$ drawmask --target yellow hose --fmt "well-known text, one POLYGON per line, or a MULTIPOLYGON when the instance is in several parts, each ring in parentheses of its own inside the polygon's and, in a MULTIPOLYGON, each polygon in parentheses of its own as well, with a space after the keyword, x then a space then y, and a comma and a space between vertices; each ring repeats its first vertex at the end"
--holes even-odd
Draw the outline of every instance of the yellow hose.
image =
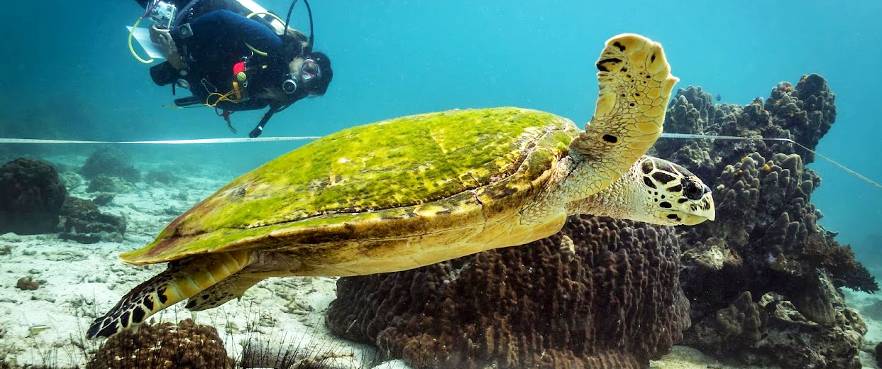
POLYGON ((235 95, 235 91, 232 91, 226 94, 222 94, 215 92, 209 94, 206 98, 205 105, 209 107, 212 107, 216 108, 218 104, 225 101, 230 103, 237 104, 241 102, 241 99, 232 99, 229 97, 235 95), (209 101, 213 98, 215 98, 214 102, 209 101))
POLYGON ((153 58, 148 59, 144 59, 139 56, 136 52, 133 45, 133 34, 135 30, 143 19, 143 16, 137 19, 130 30, 128 37, 128 47, 131 54, 135 59, 141 63, 145 64, 149 64, 155 61, 153 58))

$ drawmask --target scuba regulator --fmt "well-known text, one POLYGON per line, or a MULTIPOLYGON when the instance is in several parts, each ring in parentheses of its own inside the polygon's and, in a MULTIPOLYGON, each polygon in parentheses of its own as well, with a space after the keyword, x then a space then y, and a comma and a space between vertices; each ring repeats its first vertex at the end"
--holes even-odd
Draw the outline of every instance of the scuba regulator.
POLYGON ((282 82, 282 89, 286 94, 290 95, 294 94, 297 90, 298 86, 295 80, 291 78, 288 78, 282 82))

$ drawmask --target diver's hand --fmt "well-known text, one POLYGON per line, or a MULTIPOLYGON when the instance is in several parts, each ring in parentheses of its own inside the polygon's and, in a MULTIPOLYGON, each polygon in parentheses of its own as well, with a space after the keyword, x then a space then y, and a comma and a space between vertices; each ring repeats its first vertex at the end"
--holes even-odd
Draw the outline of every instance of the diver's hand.
POLYGON ((150 39, 159 46, 169 62, 174 68, 179 70, 184 69, 185 66, 169 30, 164 28, 159 28, 154 25, 150 27, 150 39))

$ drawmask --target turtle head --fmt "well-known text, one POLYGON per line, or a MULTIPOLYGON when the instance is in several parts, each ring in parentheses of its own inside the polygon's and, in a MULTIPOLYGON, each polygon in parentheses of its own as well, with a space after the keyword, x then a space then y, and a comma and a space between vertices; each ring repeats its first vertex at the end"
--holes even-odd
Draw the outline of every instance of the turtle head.
POLYGON ((653 157, 644 156, 634 166, 640 176, 638 184, 637 201, 640 205, 642 215, 649 219, 636 219, 652 223, 668 225, 695 225, 715 218, 715 209, 711 189, 696 176, 685 168, 669 161, 653 157))
MULTIPOLYGON (((567 214, 587 214, 632 220, 661 225, 695 225, 715 218, 715 210, 711 189, 695 175, 683 167, 666 160, 644 155, 633 165, 628 172, 606 188, 587 197, 569 201, 567 205, 567 214)), ((578 183, 569 187, 579 189, 578 183)))

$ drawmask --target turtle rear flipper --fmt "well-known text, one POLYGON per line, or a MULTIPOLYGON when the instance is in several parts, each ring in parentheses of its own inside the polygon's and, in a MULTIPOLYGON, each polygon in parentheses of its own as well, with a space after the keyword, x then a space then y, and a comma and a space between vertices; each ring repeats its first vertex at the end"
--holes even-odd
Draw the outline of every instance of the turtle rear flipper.
POLYGON ((253 252, 246 250, 201 256, 197 258, 186 259, 172 265, 165 271, 134 288, 119 301, 108 313, 94 321, 87 331, 87 338, 108 337, 123 330, 141 324, 148 317, 163 309, 213 286, 247 266, 253 262, 253 252))
POLYGON ((251 287, 265 278, 245 272, 240 272, 229 277, 217 284, 189 298, 186 305, 187 309, 193 311, 201 311, 219 306, 235 298, 239 298, 251 287))

